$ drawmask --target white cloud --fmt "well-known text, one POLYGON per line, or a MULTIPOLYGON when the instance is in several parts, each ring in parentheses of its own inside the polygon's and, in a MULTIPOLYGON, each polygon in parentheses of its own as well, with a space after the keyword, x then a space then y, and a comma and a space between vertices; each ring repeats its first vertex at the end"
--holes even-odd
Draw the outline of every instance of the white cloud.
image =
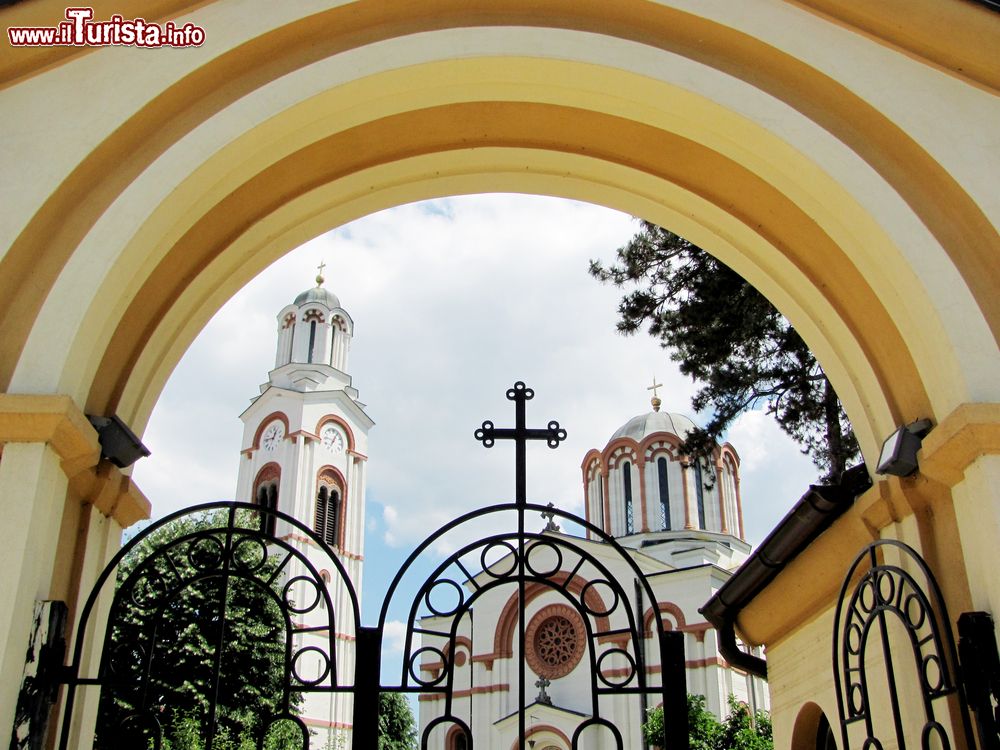
MULTIPOLYGON (((395 653, 401 653, 405 645, 407 627, 404 622, 397 620, 387 620, 383 629, 383 650, 395 653)), ((417 643, 413 650, 419 647, 419 640, 417 643)), ((417 633, 413 638, 420 639, 417 633)))

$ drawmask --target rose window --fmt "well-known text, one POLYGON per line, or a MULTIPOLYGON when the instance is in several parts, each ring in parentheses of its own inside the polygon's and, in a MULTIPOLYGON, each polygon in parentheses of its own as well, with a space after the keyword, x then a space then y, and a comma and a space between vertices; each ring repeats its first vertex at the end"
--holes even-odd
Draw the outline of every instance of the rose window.
POLYGON ((558 668, 572 659, 576 650, 576 633, 572 623, 567 618, 560 616, 553 616, 544 621, 536 632, 535 639, 535 648, 541 660, 551 667, 558 668))
POLYGON ((585 638, 583 623, 575 611, 564 605, 551 605, 538 612, 529 624, 526 632, 527 660, 531 670, 541 677, 553 679, 566 675, 576 667, 583 655, 585 638))

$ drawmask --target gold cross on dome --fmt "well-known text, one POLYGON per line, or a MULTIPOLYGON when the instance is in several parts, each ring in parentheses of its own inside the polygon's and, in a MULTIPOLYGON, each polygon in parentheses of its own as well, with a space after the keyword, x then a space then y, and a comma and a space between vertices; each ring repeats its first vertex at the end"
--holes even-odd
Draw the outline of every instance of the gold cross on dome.
POLYGON ((657 383, 654 374, 652 386, 648 387, 647 390, 652 390, 654 398, 658 398, 657 388, 662 387, 662 384, 657 383))

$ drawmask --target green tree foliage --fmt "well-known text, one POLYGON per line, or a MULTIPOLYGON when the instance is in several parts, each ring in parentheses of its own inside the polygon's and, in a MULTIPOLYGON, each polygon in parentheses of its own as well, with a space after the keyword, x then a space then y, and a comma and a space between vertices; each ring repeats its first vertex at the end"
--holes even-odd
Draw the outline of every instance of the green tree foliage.
MULTIPOLYGON (((248 750, 255 747, 266 718, 295 710, 302 696, 292 692, 286 705, 284 689, 285 623, 273 591, 260 584, 274 573, 281 560, 279 555, 263 555, 263 546, 250 543, 235 546, 233 568, 251 575, 225 577, 214 575, 224 545, 227 510, 181 517, 145 538, 123 560, 118 570, 119 606, 113 613, 109 664, 115 687, 102 693, 97 732, 97 748, 120 748, 124 736, 149 737, 148 723, 132 718, 143 705, 155 716, 164 733, 164 750, 203 750, 214 669, 219 668, 216 735, 212 750, 248 750), (147 661, 150 665, 149 680, 141 680, 147 661)), ((299 727, 287 719, 273 726, 266 737, 265 750, 291 750, 302 746, 299 727)), ((249 529, 260 522, 253 511, 240 511, 236 525, 249 529)))
POLYGON ((797 440, 828 479, 838 476, 860 453, 848 419, 826 375, 796 330, 761 294, 735 272, 689 241, 644 220, 639 231, 627 244, 617 250, 616 261, 611 267, 592 259, 589 272, 600 281, 633 288, 624 295, 619 306, 618 330, 628 336, 644 327, 668 349, 683 373, 702 383, 691 403, 696 412, 711 408, 713 415, 707 425, 690 433, 684 446, 689 456, 707 457, 718 439, 735 418, 745 410, 765 406, 785 432, 797 440))
POLYGON ((378 750, 415 750, 417 746, 417 730, 413 714, 409 703, 405 696, 399 693, 381 693, 379 697, 379 709, 378 750))
MULTIPOLYGON (((706 700, 704 696, 688 694, 687 701, 689 732, 689 743, 691 750, 773 750, 773 743, 770 718, 766 711, 758 711, 752 716, 748 706, 735 700, 733 696, 729 697, 729 716, 721 724, 705 706, 706 700)), ((647 711, 647 719, 642 728, 646 740, 651 746, 658 747, 664 735, 664 714, 661 706, 647 711)), ((671 728, 666 728, 668 737, 671 728)))

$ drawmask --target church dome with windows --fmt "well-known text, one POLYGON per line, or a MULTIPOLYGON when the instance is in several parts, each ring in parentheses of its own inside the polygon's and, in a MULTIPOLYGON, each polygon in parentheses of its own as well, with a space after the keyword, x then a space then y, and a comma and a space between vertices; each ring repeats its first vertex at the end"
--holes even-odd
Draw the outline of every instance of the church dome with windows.
POLYGON ((652 410, 632 418, 614 433, 603 448, 589 450, 582 463, 586 516, 589 521, 613 537, 624 538, 624 543, 645 549, 657 547, 664 552, 675 542, 688 553, 696 547, 707 560, 717 552, 745 547, 739 480, 739 456, 731 444, 716 445, 708 459, 693 460, 683 452, 683 442, 697 424, 684 414, 660 411, 661 401, 655 394, 651 401, 652 410))
POLYGON ((275 363, 276 368, 292 365, 321 365, 331 367, 343 373, 347 372, 349 350, 354 326, 352 319, 343 308, 337 295, 325 288, 321 264, 320 273, 316 278, 316 286, 299 294, 291 304, 282 309, 278 316, 278 338, 275 363))

